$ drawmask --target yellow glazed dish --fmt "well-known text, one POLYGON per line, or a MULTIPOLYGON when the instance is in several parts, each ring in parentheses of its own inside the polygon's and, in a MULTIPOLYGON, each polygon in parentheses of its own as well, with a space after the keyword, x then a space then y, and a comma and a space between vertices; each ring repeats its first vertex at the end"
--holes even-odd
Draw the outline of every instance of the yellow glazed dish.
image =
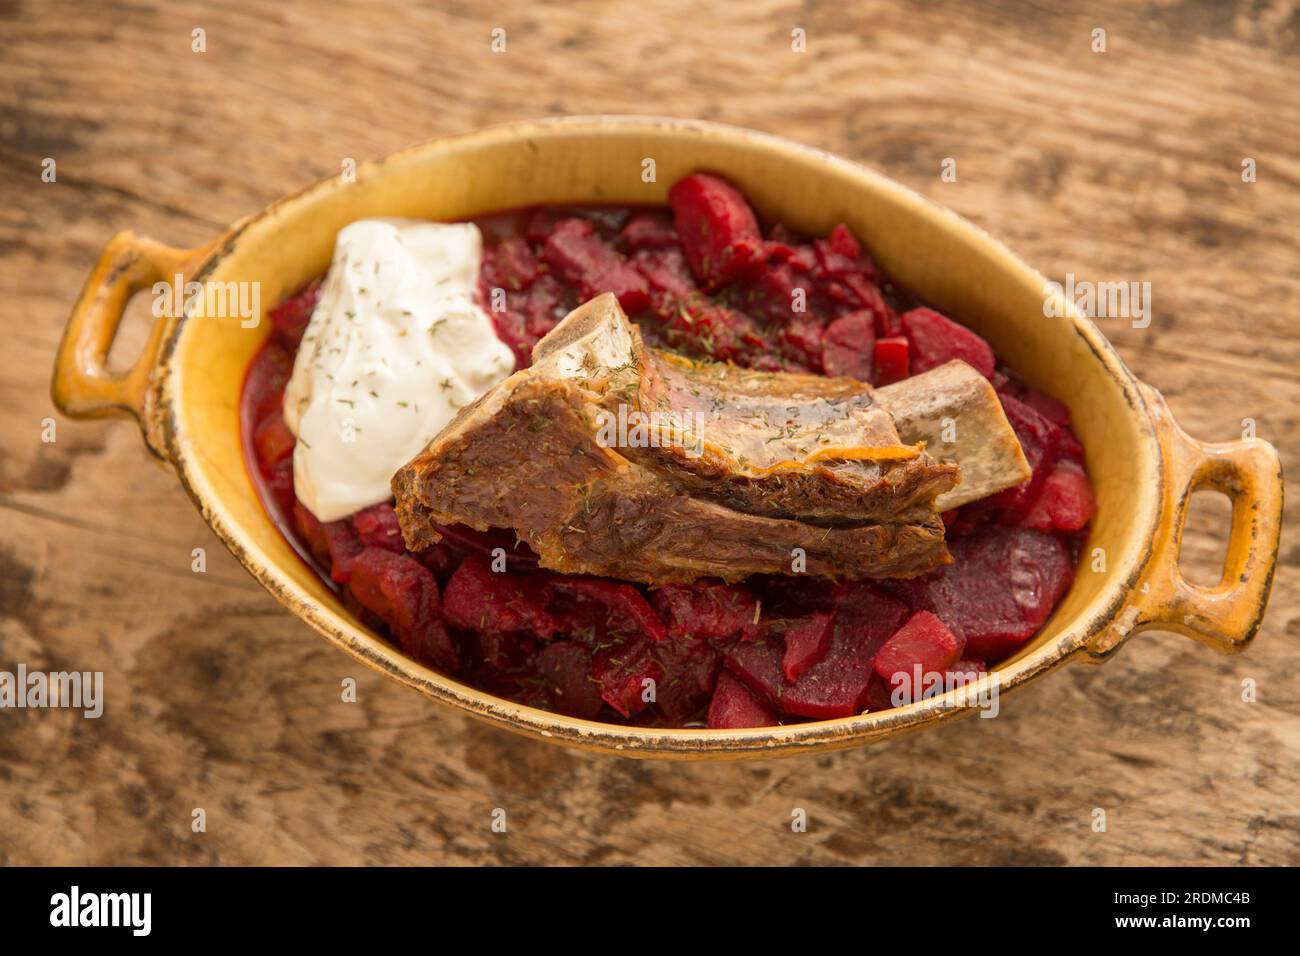
POLYGON ((733 181, 763 214, 812 235, 845 221, 890 275, 982 334, 1026 383, 1066 402, 1084 447, 1099 506, 1073 586, 1043 630, 990 675, 1002 694, 1072 659, 1103 661, 1129 637, 1150 627, 1178 631, 1224 652, 1239 652, 1256 635, 1266 604, 1278 551, 1283 481, 1276 451, 1262 440, 1207 445, 1189 437, 1176 425, 1159 393, 1135 379, 1096 327, 1063 298, 1045 318, 1046 279, 978 228, 875 172, 819 151, 759 133, 715 124, 643 117, 578 117, 507 125, 429 143, 359 167, 355 182, 327 179, 240 222, 206 248, 179 251, 125 231, 111 239, 73 309, 57 358, 52 388, 55 405, 71 418, 134 417, 150 449, 175 472, 204 518, 246 568, 280 601, 333 644, 410 688, 496 725, 535 737, 608 752, 647 757, 736 757, 840 748, 878 740, 974 711, 955 691, 897 709, 832 720, 744 730, 642 728, 579 720, 497 698, 416 663, 356 621, 295 552, 263 509, 244 464, 239 425, 239 391, 248 362, 271 330, 264 310, 327 269, 337 231, 356 219, 381 216, 458 220, 525 205, 594 203, 664 203, 668 185, 695 169, 713 169, 733 181), (158 320, 138 361, 123 375, 106 372, 104 360, 130 296, 180 273, 186 281, 260 283, 261 322, 192 314, 158 320), (1203 587, 1186 582, 1177 569, 1182 530, 1191 493, 1203 487, 1223 491, 1234 503, 1224 573, 1218 585, 1203 587), (655 183, 641 178, 645 158, 655 159, 655 183))

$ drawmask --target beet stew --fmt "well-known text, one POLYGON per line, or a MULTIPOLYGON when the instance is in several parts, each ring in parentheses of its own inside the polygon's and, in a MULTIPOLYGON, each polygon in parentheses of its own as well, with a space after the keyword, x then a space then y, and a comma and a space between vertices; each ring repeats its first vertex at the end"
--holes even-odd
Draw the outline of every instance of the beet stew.
POLYGON ((321 522, 294 495, 294 436, 283 416, 285 388, 323 286, 317 278, 269 311, 274 332, 250 364, 240 403, 247 464, 268 510, 286 536, 365 624, 390 637, 408 655, 457 679, 524 704, 583 718, 657 726, 747 727, 842 717, 891 707, 896 674, 980 675, 1032 639, 1070 586, 1083 537, 1096 506, 1066 406, 1018 381, 979 336, 891 283, 844 224, 822 237, 804 237, 777 223, 761 224, 739 191, 720 177, 698 172, 672 186, 669 208, 551 207, 514 211, 475 220, 485 243, 477 294, 497 333, 523 369, 534 345, 577 305, 610 291, 650 346, 752 369, 848 377, 880 387, 960 359, 991 381, 1033 473, 1029 481, 941 515, 953 563, 917 578, 850 581, 807 575, 757 575, 735 584, 710 579, 658 587, 547 571, 514 532, 443 526, 441 541, 417 553, 407 551, 392 503, 378 503, 339 520, 321 522))

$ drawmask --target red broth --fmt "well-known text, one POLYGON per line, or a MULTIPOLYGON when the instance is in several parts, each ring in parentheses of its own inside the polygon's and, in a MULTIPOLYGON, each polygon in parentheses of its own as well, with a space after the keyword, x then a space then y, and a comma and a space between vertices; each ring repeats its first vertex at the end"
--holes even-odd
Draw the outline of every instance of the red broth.
POLYGON ((1071 584, 1082 538, 1096 506, 1066 406, 1018 381, 981 338, 888 281, 844 225, 817 239, 798 235, 776 223, 760 224, 739 192, 718 177, 696 174, 673 186, 670 208, 554 207, 508 211, 476 220, 486 240, 479 292, 498 333, 525 366, 532 346, 575 306, 598 293, 613 290, 650 345, 757 368, 846 375, 881 385, 960 357, 992 380, 1034 472, 1027 483, 944 515, 955 563, 918 579, 848 582, 771 575, 730 586, 715 580, 658 588, 546 571, 512 532, 449 527, 441 543, 417 555, 405 550, 390 502, 370 507, 344 520, 321 524, 294 498, 291 436, 280 411, 296 349, 316 302, 317 279, 271 310, 274 332, 250 364, 240 400, 246 462, 266 508, 287 539, 360 618, 420 661, 490 692, 571 716, 652 726, 757 726, 838 717, 891 707, 889 675, 918 666, 927 674, 976 676, 1017 650, 1037 632, 1071 584), (493 571, 490 558, 503 548, 507 571, 493 571))

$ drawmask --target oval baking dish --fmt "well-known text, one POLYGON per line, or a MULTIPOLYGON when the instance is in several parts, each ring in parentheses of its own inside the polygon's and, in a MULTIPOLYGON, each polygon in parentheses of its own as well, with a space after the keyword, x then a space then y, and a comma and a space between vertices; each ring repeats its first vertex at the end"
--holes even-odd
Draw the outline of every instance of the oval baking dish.
POLYGON ((207 522, 248 570, 285 605, 335 645, 411 688, 502 727, 549 740, 637 756, 709 757, 800 752, 876 740, 975 710, 956 690, 892 710, 827 721, 745 730, 651 729, 583 721, 502 700, 419 665, 356 622, 293 550, 263 509, 244 465, 238 417, 239 389, 250 358, 269 332, 269 325, 194 313, 158 319, 139 360, 122 375, 106 372, 105 357, 130 296, 159 282, 258 283, 263 309, 327 270, 336 232, 358 218, 386 216, 460 220, 498 210, 545 204, 664 203, 667 185, 697 168, 719 171, 740 187, 762 213, 816 236, 842 220, 861 238, 888 274, 982 334, 1027 383, 1066 402, 1083 443, 1099 506, 1074 585, 1042 632, 990 676, 1003 693, 1073 658, 1103 661, 1130 636, 1150 627, 1179 631, 1225 652, 1239 651, 1255 636, 1266 604, 1276 558, 1282 506, 1282 476, 1276 451, 1263 440, 1206 445, 1189 437, 1174 423, 1160 395, 1134 378, 1096 327, 1057 294, 1056 310, 1045 310, 1046 280, 981 230, 892 181, 857 165, 765 134, 706 123, 639 117, 589 117, 514 124, 435 141, 357 168, 355 183, 337 177, 314 185, 237 224, 206 249, 177 250, 123 231, 109 242, 72 312, 56 362, 52 391, 56 406, 71 417, 134 416, 152 452, 172 467, 207 522), (1234 502, 1224 572, 1216 586, 1192 586, 1178 572, 1181 534, 1190 494, 1201 487, 1221 490, 1234 502), (654 159, 655 182, 644 182, 645 159, 654 159))

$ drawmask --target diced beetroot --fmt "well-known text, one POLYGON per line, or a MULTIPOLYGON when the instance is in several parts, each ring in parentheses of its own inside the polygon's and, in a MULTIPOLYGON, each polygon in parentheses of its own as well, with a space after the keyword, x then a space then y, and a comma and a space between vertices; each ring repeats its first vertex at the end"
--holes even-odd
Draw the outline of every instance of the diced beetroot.
POLYGON ((744 303, 746 308, 774 323, 783 324, 798 314, 794 308, 800 300, 807 311, 813 311, 816 303, 812 301, 815 293, 813 279, 799 274, 789 262, 770 266, 755 280, 751 291, 744 303))
POLYGON ((526 328, 530 338, 538 340, 554 328, 578 303, 573 291, 548 274, 543 274, 536 279, 522 295, 522 301, 515 306, 526 318, 526 328))
POLYGON ((995 361, 992 349, 980 336, 931 309, 918 308, 901 315, 902 330, 910 343, 911 374, 919 374, 956 359, 964 361, 986 377, 994 373, 995 361))
POLYGON ((870 313, 874 321, 876 337, 881 338, 902 336, 902 332, 900 319, 880 288, 872 282, 855 274, 844 277, 841 281, 849 294, 848 300, 853 308, 864 309, 870 313))
POLYGON ((519 633, 504 633, 484 631, 474 634, 474 642, 477 647, 477 657, 482 666, 498 672, 516 672, 527 665, 538 649, 538 642, 525 634, 519 633))
POLYGON ((928 610, 938 616, 955 635, 965 638, 965 656, 990 662, 1000 660, 1039 630, 1072 582, 1074 571, 1065 542, 1056 536, 1034 530, 988 525, 949 542, 954 563, 922 578, 889 582, 889 587, 917 610, 928 610))
MULTIPOLYGON (((668 294, 667 305, 661 307, 661 315, 666 316, 676 309, 676 300, 686 301, 701 294, 686 262, 684 253, 678 247, 663 249, 647 249, 636 252, 629 261, 647 280, 652 289, 668 294)), ((652 305, 659 306, 652 296, 652 305)))
POLYGON ((403 539, 395 510, 391 503, 383 502, 364 509, 352 515, 350 520, 358 536, 366 545, 380 547, 399 554, 405 550, 403 539))
POLYGON ((782 641, 769 637, 736 643, 728 652, 725 665, 738 677, 780 710, 793 715, 822 719, 848 716, 860 711, 872 674, 872 659, 883 644, 906 620, 909 611, 903 603, 870 584, 857 582, 838 586, 834 591, 836 613, 830 647, 821 659, 807 668, 797 681, 791 683, 784 674, 782 641))
POLYGON ((861 246, 846 224, 840 223, 832 228, 825 241, 826 245, 830 251, 855 263, 861 254, 861 246))
POLYGON ((828 325, 823 334, 821 359, 823 369, 827 375, 845 376, 868 382, 872 381, 875 338, 874 316, 868 310, 860 310, 840 317, 828 325))
POLYGON ((282 413, 278 409, 271 412, 259 422, 254 431, 254 445, 258 460, 264 473, 292 455, 297 440, 285 424, 282 413))
POLYGON ((571 217, 557 208, 545 207, 536 210, 530 215, 525 227, 525 237, 529 244, 536 248, 544 244, 560 221, 571 217))
POLYGON ((825 657, 831 646, 834 627, 834 612, 817 612, 809 617, 789 622, 784 629, 784 650, 782 660, 782 670, 788 682, 797 682, 804 672, 825 657))
POLYGON ((1064 460, 1057 463, 1043 481, 1020 525, 1029 528, 1072 532, 1080 530, 1091 520, 1096 510, 1096 503, 1088 478, 1079 465, 1072 461, 1064 460))
MULTIPOLYGON (((887 710, 908 703, 912 697, 919 699, 929 692, 930 686, 937 686, 937 678, 924 678, 918 694, 912 687, 912 683, 899 680, 896 684, 874 673, 866 694, 866 705, 869 712, 887 710), (893 698, 897 690, 899 699, 897 704, 893 698), (935 684, 928 683, 933 679, 935 684)), ((943 690, 974 684, 987 669, 984 661, 962 659, 943 672, 943 690)))
POLYGON ((881 386, 900 381, 909 376, 909 344, 906 338, 900 336, 877 339, 873 346, 874 384, 881 386))
POLYGON ((987 665, 983 660, 967 658, 963 658, 947 669, 947 675, 981 675, 987 672, 987 665))
POLYGON ((319 565, 327 569, 333 581, 343 584, 349 583, 352 562, 365 546, 346 519, 322 523, 299 502, 295 502, 293 513, 295 526, 319 565))
POLYGON ((774 704, 778 701, 784 688, 788 685, 782 667, 783 644, 779 637, 765 636, 758 639, 737 642, 730 647, 725 658, 725 666, 751 689, 769 703, 774 704))
POLYGON ((655 213, 641 213, 631 217, 621 231, 620 240, 624 248, 630 252, 655 249, 665 249, 678 246, 678 237, 670 217, 655 213))
POLYGON ((322 280, 318 278, 307 283, 291 296, 269 310, 269 315, 274 332, 282 344, 290 350, 296 350, 305 332, 320 295, 322 280))
POLYGON ((656 702, 660 711, 675 725, 681 725, 697 717, 704 707, 715 684, 722 662, 722 655, 707 640, 697 637, 684 637, 667 641, 654 647, 654 656, 663 671, 657 690, 656 702))
POLYGON ((670 304, 672 310, 665 320, 665 333, 669 343, 691 354, 717 361, 724 361, 753 366, 751 358, 766 352, 770 347, 751 318, 740 311, 695 297, 685 300, 672 300, 670 304))
POLYGON ((737 729, 755 727, 775 726, 780 723, 777 714, 737 679, 728 673, 724 672, 719 675, 708 710, 707 727, 714 729, 737 729))
POLYGON ((653 681, 656 689, 662 679, 662 671, 652 654, 652 643, 642 637, 631 641, 605 646, 598 650, 594 657, 591 675, 599 690, 602 699, 625 717, 638 713, 651 703, 646 696, 647 681, 653 681))
POLYGON ((579 286, 585 301, 608 291, 614 293, 623 309, 631 315, 650 306, 649 289, 646 279, 597 236, 591 223, 583 219, 569 218, 559 222, 544 244, 542 257, 561 279, 579 286))
POLYGON ((527 368, 531 363, 531 352, 539 337, 531 334, 528 330, 528 316, 517 310, 495 311, 487 310, 498 338, 512 350, 517 368, 527 368))
POLYGON ((893 689, 888 681, 873 672, 864 701, 866 712, 875 712, 892 709, 895 705, 891 699, 893 689))
POLYGON ((439 613, 439 599, 437 583, 430 571, 411 557, 393 553, 383 548, 367 547, 352 560, 348 588, 353 597, 363 606, 383 620, 400 642, 405 653, 414 658, 450 672, 455 672, 459 666, 457 655, 439 613))
POLYGON ((550 589, 548 582, 541 576, 492 571, 488 560, 472 554, 464 560, 448 582, 443 593, 443 613, 447 622, 455 627, 480 633, 525 633, 549 640, 566 629, 549 611, 550 589))
POLYGON ((837 615, 837 629, 845 629, 862 635, 865 642, 873 645, 873 653, 899 629, 909 616, 908 608, 893 596, 873 583, 865 581, 854 581, 837 584, 831 591, 829 600, 837 615))
POLYGON ((777 335, 777 341, 783 353, 795 362, 812 367, 822 367, 824 347, 822 323, 814 317, 805 313, 796 313, 787 319, 777 335))
POLYGON ((883 645, 874 658, 873 665, 875 672, 887 681, 893 681, 896 674, 914 675, 919 665, 921 675, 942 672, 960 659, 964 641, 957 638, 938 617, 928 611, 918 611, 883 645))
POLYGON ((244 420, 249 427, 254 427, 273 412, 279 412, 282 406, 282 397, 292 374, 294 356, 275 340, 270 340, 258 351, 249 367, 243 389, 244 420))
POLYGON ((623 637, 643 637, 654 643, 662 642, 667 637, 664 624, 644 596, 633 585, 603 579, 554 575, 551 586, 555 591, 577 600, 593 602, 603 608, 606 615, 605 634, 623 637))
POLYGON ((695 173, 680 180, 670 189, 668 197, 674 213, 676 229, 692 270, 705 287, 714 288, 728 281, 752 276, 763 264, 764 245, 754 213, 739 190, 721 178, 707 173, 695 173))
POLYGON ((691 585, 666 585, 653 592, 652 597, 654 607, 665 623, 668 639, 695 638, 710 641, 722 641, 735 636, 753 623, 758 609, 757 598, 746 587, 704 580, 691 585))
POLYGON ((797 682, 783 688, 778 704, 779 708, 787 713, 819 719, 849 716, 863 711, 866 692, 872 675, 872 661, 880 647, 906 618, 907 608, 900 602, 882 592, 869 596, 865 589, 854 596, 851 605, 841 605, 833 631, 831 647, 822 659, 807 669, 797 682), (854 609, 861 615, 854 621, 854 609), (850 614, 841 610, 848 606, 850 614))
POLYGON ((527 240, 522 237, 509 237, 485 254, 482 269, 482 280, 488 287, 516 291, 527 289, 541 273, 540 265, 527 240))
POLYGON ((998 493, 982 502, 985 507, 1006 509, 1018 517, 1026 514, 1057 457, 1066 433, 1030 406, 1002 392, 999 398, 1008 420, 1016 434, 1032 473, 1026 482, 998 493))
POLYGON ((573 641, 555 641, 540 650, 535 657, 538 670, 544 680, 555 710, 566 715, 590 720, 597 716, 602 707, 602 701, 598 687, 591 679, 591 655, 585 647, 573 641))
POLYGON ((294 485, 292 456, 287 456, 269 469, 262 472, 265 489, 277 507, 280 516, 285 520, 292 514, 296 499, 294 485))
POLYGON ((1070 413, 1068 408, 1065 404, 1050 396, 1032 389, 1025 387, 1022 395, 1018 396, 1023 402, 1033 408, 1053 423, 1063 428, 1068 427, 1070 420, 1070 413))

